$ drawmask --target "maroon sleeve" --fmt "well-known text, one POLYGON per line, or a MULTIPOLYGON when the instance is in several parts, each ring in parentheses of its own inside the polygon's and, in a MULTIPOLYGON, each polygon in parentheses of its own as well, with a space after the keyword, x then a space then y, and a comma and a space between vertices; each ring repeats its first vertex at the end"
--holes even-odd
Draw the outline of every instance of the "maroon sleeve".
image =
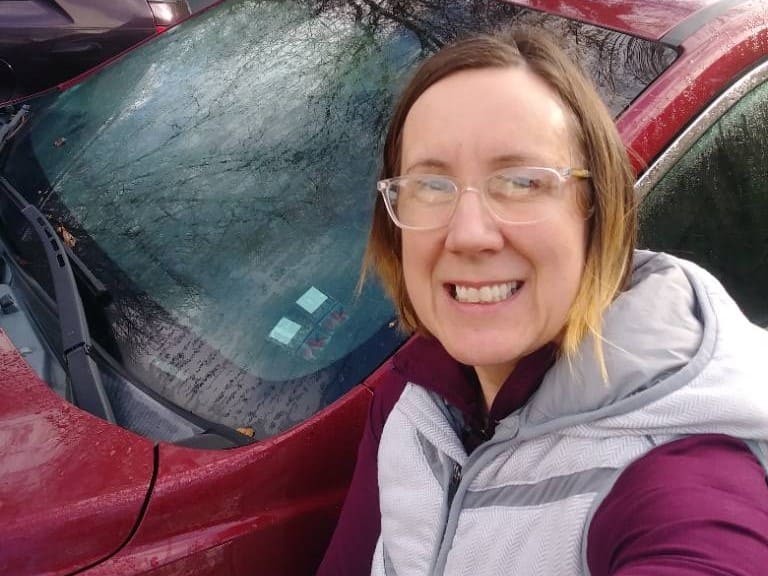
POLYGON ((373 555, 380 531, 380 512, 378 494, 377 465, 378 446, 386 419, 400 396, 405 386, 405 381, 392 369, 383 382, 376 388, 370 407, 367 421, 359 447, 357 460, 352 480, 337 526, 318 572, 318 576, 358 576, 370 574, 373 555))
POLYGON ((689 437, 658 447, 626 469, 597 511, 588 534, 587 559, 592 576, 707 576, 721 575, 755 576, 768 574, 768 487, 764 470, 744 442, 723 435, 702 435, 689 437))

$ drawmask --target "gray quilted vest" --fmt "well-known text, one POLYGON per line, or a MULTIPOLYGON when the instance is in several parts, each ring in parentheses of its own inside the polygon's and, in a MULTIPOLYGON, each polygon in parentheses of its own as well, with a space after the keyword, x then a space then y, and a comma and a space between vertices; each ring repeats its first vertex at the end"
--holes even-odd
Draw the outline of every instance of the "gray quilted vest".
POLYGON ((381 531, 372 566, 372 575, 563 576, 589 574, 586 562, 586 537, 592 516, 625 467, 658 445, 689 434, 721 433, 746 440, 765 466, 767 462, 764 441, 768 440, 768 333, 748 321, 716 279, 696 265, 662 254, 637 252, 631 286, 611 307, 604 318, 604 349, 610 383, 603 383, 590 340, 584 342, 574 360, 558 359, 526 406, 500 422, 493 437, 468 457, 459 438, 460 418, 440 397, 413 383, 406 387, 384 426, 378 455, 381 531))

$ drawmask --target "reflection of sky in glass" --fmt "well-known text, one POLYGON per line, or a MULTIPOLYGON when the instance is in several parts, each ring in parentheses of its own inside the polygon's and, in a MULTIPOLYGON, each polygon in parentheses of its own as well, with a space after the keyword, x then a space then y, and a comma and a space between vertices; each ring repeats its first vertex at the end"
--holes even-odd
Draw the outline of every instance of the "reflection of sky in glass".
POLYGON ((88 98, 90 107, 100 103, 86 93, 105 88, 124 93, 122 111, 108 120, 81 154, 60 175, 54 187, 91 235, 130 277, 180 322, 189 326, 235 362, 262 376, 274 379, 292 377, 329 363, 368 337, 391 317, 391 308, 369 289, 364 312, 353 296, 371 207, 379 131, 376 122, 388 102, 389 78, 398 76, 411 58, 392 58, 393 51, 415 51, 388 38, 361 38, 355 26, 331 13, 311 18, 305 8, 289 3, 240 2, 175 32, 182 37, 169 51, 159 42, 96 81, 66 94, 74 108, 88 98), (344 304, 349 316, 314 362, 299 360, 266 339, 272 327, 286 314, 303 319, 293 302, 312 285, 344 304))

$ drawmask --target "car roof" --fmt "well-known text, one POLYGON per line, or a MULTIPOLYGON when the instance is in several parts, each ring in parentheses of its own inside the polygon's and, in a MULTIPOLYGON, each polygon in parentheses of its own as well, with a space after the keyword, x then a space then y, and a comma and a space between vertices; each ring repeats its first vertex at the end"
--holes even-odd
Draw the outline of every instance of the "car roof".
POLYGON ((635 36, 657 41, 661 40, 674 29, 686 23, 693 24, 690 34, 708 20, 734 6, 734 0, 511 0, 515 4, 524 6, 584 22, 635 36), (697 27, 695 21, 701 19, 697 27))

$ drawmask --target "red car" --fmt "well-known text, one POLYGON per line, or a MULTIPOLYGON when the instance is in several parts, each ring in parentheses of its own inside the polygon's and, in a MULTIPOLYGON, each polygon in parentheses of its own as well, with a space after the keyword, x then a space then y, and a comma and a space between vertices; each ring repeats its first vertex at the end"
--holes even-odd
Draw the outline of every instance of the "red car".
POLYGON ((640 174, 642 245, 683 255, 713 270, 756 323, 768 324, 768 5, 761 0, 563 0, 411 2, 259 2, 229 0, 147 43, 76 85, 0 111, 0 537, 0 574, 312 575, 329 540, 349 481, 378 370, 407 345, 394 326, 392 309, 373 282, 356 297, 355 286, 373 200, 380 139, 394 95, 415 63, 453 37, 510 23, 540 26, 555 32, 594 79, 613 112, 640 174))

